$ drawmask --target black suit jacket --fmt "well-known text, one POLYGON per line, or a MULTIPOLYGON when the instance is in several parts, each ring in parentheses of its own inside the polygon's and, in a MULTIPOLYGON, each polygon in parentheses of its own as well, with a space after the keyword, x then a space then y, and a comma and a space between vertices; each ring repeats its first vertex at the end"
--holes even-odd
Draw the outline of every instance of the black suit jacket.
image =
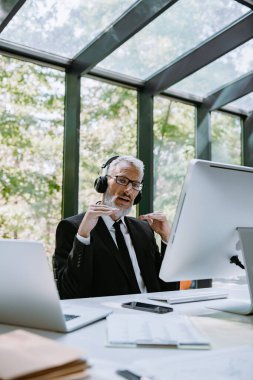
MULTIPOLYGON (((61 298, 76 298, 130 294, 131 292, 130 280, 123 262, 119 256, 119 253, 113 239, 102 218, 99 218, 98 223, 90 233, 91 241, 90 245, 85 245, 76 238, 76 234, 83 218, 84 214, 79 214, 61 221, 57 227, 56 236, 56 247, 53 259, 53 266, 58 289, 61 298)), ((147 222, 138 220, 131 217, 125 217, 125 221, 130 234, 135 251, 142 276, 148 292, 153 292, 165 290, 174 290, 179 289, 179 283, 166 283, 160 280, 158 276, 164 252, 166 247, 162 242, 162 253, 160 254, 155 240, 153 231, 150 227, 147 222)))

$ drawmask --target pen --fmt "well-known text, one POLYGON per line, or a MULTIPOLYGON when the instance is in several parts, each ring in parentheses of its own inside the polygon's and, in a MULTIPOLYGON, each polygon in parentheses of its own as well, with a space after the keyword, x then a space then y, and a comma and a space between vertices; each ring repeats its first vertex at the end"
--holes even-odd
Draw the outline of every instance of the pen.
POLYGON ((141 376, 137 375, 131 371, 127 370, 117 370, 116 373, 128 380, 152 380, 152 378, 149 378, 145 376, 141 376))

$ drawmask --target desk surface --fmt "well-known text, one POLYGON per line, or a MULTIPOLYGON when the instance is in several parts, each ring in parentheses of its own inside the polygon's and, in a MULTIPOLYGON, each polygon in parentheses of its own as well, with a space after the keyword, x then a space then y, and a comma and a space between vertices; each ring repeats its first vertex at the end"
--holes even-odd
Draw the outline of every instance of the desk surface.
MULTIPOLYGON (((116 375, 109 375, 111 370, 114 372, 114 368, 123 368, 138 360, 153 361, 162 357, 168 356, 168 358, 185 358, 185 354, 190 355, 193 350, 184 350, 160 348, 110 348, 105 346, 106 336, 106 321, 103 320, 68 334, 64 334, 32 329, 25 329, 56 340, 70 346, 81 348, 91 362, 95 363, 90 380, 115 379, 124 379, 116 375)), ((173 305, 174 311, 176 313, 188 315, 196 325, 208 338, 211 343, 212 351, 230 347, 240 348, 243 345, 253 344, 253 316, 243 316, 235 314, 222 312, 208 308, 214 301, 206 301, 204 302, 198 302, 173 305)), ((66 305, 78 305, 83 307, 86 305, 100 305, 107 306, 115 311, 125 313, 144 313, 142 312, 120 308, 120 303, 135 300, 145 299, 151 294, 142 294, 135 296, 131 295, 110 297, 103 297, 87 299, 65 300, 61 302, 66 305)), ((239 286, 229 289, 230 294, 235 298, 245 298, 246 286, 239 286)), ((6 325, 0 325, 0 333, 8 332, 18 327, 6 325)), ((200 356, 204 352, 199 352, 200 356)))

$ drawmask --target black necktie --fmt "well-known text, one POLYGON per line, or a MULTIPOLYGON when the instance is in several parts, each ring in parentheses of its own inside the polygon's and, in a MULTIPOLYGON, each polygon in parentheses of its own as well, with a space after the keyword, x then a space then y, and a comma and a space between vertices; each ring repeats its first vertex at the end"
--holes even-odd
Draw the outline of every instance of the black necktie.
POLYGON ((126 243, 120 227, 120 225, 122 222, 120 219, 119 221, 114 223, 113 226, 115 229, 115 235, 118 248, 119 252, 121 255, 128 274, 128 277, 130 281, 130 285, 131 287, 132 293, 140 293, 140 291, 136 278, 132 263, 126 243))

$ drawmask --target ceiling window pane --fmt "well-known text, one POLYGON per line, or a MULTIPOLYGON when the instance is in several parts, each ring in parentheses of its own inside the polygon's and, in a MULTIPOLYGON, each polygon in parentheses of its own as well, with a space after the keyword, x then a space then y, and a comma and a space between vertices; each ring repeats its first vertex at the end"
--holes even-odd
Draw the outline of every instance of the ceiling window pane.
POLYGON ((248 113, 253 111, 253 93, 251 93, 235 101, 230 103, 229 106, 233 106, 237 108, 237 109, 248 113))
POLYGON ((160 16, 134 36, 98 65, 98 67, 141 79, 145 79, 180 56, 225 27, 249 11, 249 8, 242 5, 233 0, 226 1, 222 0, 179 0, 160 16))
POLYGON ((252 70, 253 60, 253 39, 242 45, 201 69, 195 73, 176 84, 170 87, 170 89, 178 90, 185 93, 205 97, 211 92, 214 92, 217 88, 237 79, 248 72, 252 70))
POLYGON ((27 0, 17 14, 1 34, 1 38, 11 42, 27 46, 31 48, 66 57, 71 58, 88 44, 135 2, 135 0, 95 0, 97 1, 79 0, 72 1, 66 0, 45 0, 41 1, 35 0, 27 0))

